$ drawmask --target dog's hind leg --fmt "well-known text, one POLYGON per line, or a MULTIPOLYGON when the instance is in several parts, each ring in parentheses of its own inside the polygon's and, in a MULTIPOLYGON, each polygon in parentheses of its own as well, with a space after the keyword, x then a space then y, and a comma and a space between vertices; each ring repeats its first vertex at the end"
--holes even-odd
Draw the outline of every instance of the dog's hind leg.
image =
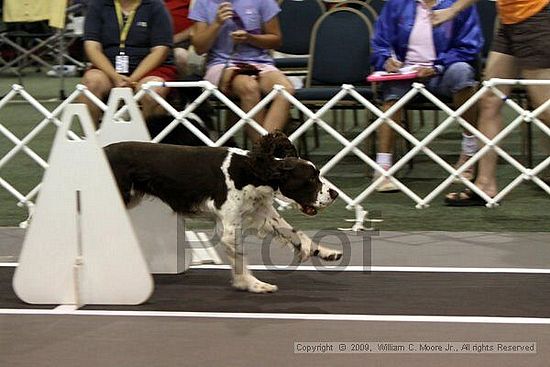
POLYGON ((232 266, 233 276, 232 286, 237 289, 244 290, 255 293, 263 293, 274 292, 278 290, 277 286, 263 282, 254 277, 248 267, 244 250, 244 245, 242 239, 242 230, 240 225, 240 221, 229 221, 226 219, 222 222, 223 228, 223 233, 221 239, 232 266))

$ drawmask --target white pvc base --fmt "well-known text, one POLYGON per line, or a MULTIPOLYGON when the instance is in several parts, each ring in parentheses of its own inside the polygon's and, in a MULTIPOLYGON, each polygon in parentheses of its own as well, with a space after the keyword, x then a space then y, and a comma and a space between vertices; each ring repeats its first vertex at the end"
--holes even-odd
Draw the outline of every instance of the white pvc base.
POLYGON ((138 206, 129 210, 129 214, 151 273, 156 274, 168 273, 172 274, 184 272, 188 269, 191 263, 192 255, 191 249, 187 244, 185 238, 185 227, 183 218, 172 211, 168 206, 158 199, 153 197, 148 196, 143 199, 138 206))
POLYGON ((208 237, 205 232, 186 231, 185 234, 186 242, 192 250, 192 260, 191 265, 210 264, 222 264, 223 262, 221 258, 215 248, 213 244, 208 237))

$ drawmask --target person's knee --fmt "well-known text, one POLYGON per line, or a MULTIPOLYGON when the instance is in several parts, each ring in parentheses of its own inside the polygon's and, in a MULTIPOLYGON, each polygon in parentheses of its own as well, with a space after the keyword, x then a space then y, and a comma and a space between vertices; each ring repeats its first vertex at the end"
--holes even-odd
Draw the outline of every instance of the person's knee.
POLYGON ((287 92, 292 95, 296 94, 295 93, 295 89, 294 86, 291 81, 287 78, 285 77, 278 83, 276 84, 279 84, 284 87, 287 92))
POLYGON ((453 85, 460 86, 462 90, 465 86, 472 86, 472 83, 475 83, 475 71, 473 67, 469 64, 465 62, 456 62, 458 63, 451 64, 445 72, 447 78, 452 81, 451 84, 453 85))
POLYGON ((175 63, 179 70, 183 71, 187 68, 188 52, 183 48, 174 48, 174 57, 175 63))
POLYGON ((81 82, 95 95, 102 98, 108 93, 112 86, 107 76, 102 72, 98 70, 93 69, 86 72, 83 77, 81 82))
POLYGON ((237 85, 235 85, 234 91, 241 100, 252 101, 259 101, 261 96, 260 89, 259 85, 257 81, 251 78, 247 78, 244 80, 239 81, 237 85))
POLYGON ((503 103, 502 99, 496 95, 491 91, 487 91, 479 98, 479 109, 486 112, 499 113, 503 103))

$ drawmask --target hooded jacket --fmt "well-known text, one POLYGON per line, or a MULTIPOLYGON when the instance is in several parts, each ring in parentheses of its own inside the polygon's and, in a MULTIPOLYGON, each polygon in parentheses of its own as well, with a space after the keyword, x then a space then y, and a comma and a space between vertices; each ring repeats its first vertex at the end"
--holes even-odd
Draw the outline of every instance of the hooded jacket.
MULTIPOLYGON (((475 6, 471 6, 461 12, 453 19, 433 28, 433 37, 436 54, 435 67, 441 73, 450 65, 457 62, 473 63, 479 56, 484 42, 478 14, 475 6)), ((394 51, 399 60, 404 61, 408 48, 408 42, 415 21, 417 4, 417 0, 388 0, 383 8, 375 25, 375 33, 372 39, 372 50, 371 63, 376 70, 384 70, 384 64, 394 51)), ((431 10, 445 9, 449 7, 457 0, 440 0, 431 10)))

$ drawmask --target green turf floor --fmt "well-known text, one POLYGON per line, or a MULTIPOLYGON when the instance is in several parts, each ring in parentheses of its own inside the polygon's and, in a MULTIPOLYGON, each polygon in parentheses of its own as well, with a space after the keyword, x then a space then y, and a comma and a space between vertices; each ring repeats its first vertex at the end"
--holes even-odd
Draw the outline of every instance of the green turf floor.
MULTIPOLYGON (((500 207, 494 209, 482 208, 450 208, 444 206, 442 197, 437 198, 427 209, 416 209, 413 201, 402 193, 390 194, 374 193, 362 204, 373 216, 384 220, 376 225, 378 229, 399 231, 430 230, 453 231, 550 231, 550 196, 531 183, 523 183, 506 197, 500 207)), ((425 196, 445 178, 445 172, 425 156, 421 155, 415 158, 412 170, 402 169, 397 176, 418 195, 425 196)), ((363 190, 370 181, 370 173, 365 164, 351 154, 328 174, 328 178, 353 197, 363 190)), ((282 214, 293 224, 304 229, 331 229, 350 226, 343 218, 354 218, 354 212, 346 210, 344 202, 340 201, 312 219, 291 210, 282 214)), ((41 180, 41 169, 21 151, 14 159, 0 169, 0 176, 25 193, 32 189, 41 180)), ((24 137, 43 117, 27 103, 16 102, 8 104, 0 110, 0 123, 20 138, 24 137)), ((42 100, 46 108, 53 110, 58 102, 47 100, 58 98, 61 85, 59 79, 45 77, 38 74, 31 74, 24 77, 25 88, 38 99, 42 100)), ((0 186, 0 226, 14 226, 26 218, 26 209, 16 207, 17 200, 0 186)), ((459 149, 460 131, 454 128, 446 132, 429 146, 449 162, 453 162, 459 149)), ((318 164, 326 163, 342 146, 324 133, 320 135, 320 146, 315 148, 310 134, 308 146, 311 159, 318 164)), ((28 145, 46 160, 55 129, 50 125, 28 145)), ((522 152, 523 132, 519 130, 503 143, 503 147, 521 161, 525 160, 522 152)), ((347 124, 334 123, 346 138, 351 138, 361 130, 365 119, 361 117, 357 126, 352 125, 350 115, 341 117, 347 124)), ((507 165, 501 164, 498 171, 500 184, 505 185, 518 175, 517 171, 507 165)), ((548 155, 547 150, 541 145, 540 132, 535 131, 535 151, 534 155, 535 165, 548 155)), ((434 127, 429 119, 421 126, 417 117, 413 130, 416 136, 423 137, 434 127)), ((2 76, 0 80, 0 94, 5 95, 12 84, 18 82, 17 78, 2 76)), ((0 134, 0 158, 14 145, 0 134)), ((65 88, 67 95, 73 90, 79 79, 71 78, 66 81, 65 88)), ((203 220, 195 220, 190 223, 196 227, 207 227, 211 225, 203 220)), ((460 189, 462 185, 451 185, 450 190, 460 189)), ((334 115, 326 116, 328 121, 334 120, 334 115)))

